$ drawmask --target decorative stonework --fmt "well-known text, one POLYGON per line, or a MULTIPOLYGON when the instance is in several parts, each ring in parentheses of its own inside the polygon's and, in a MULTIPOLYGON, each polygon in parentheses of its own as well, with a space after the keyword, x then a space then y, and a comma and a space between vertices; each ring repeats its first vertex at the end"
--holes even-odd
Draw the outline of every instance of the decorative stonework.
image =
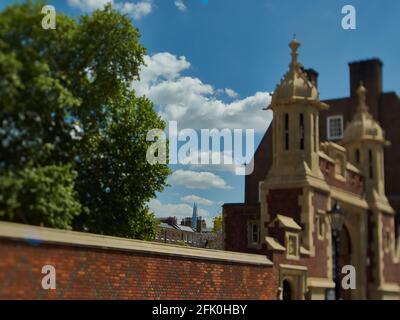
MULTIPOLYGON (((281 271, 280 279, 282 288, 284 279, 297 284, 297 292, 308 293, 309 298, 318 299, 325 298, 325 290, 334 287, 333 277, 332 232, 328 218, 328 213, 334 203, 338 203, 345 213, 345 224, 347 247, 339 247, 343 254, 341 261, 354 266, 357 271, 357 289, 344 296, 348 298, 362 299, 371 298, 400 298, 400 286, 394 284, 393 278, 400 282, 399 266, 400 254, 400 245, 395 243, 391 245, 388 234, 394 234, 393 211, 386 197, 384 185, 384 155, 383 148, 388 145, 384 132, 369 112, 366 102, 366 89, 361 85, 358 89, 358 110, 354 118, 347 127, 342 141, 319 143, 319 112, 329 107, 320 102, 315 82, 310 82, 304 73, 298 58, 300 44, 295 38, 290 44, 292 59, 287 72, 277 86, 272 98, 271 108, 275 114, 272 124, 272 164, 263 183, 259 184, 260 199, 261 243, 260 252, 266 253, 281 271), (292 219, 299 226, 299 230, 288 230, 287 219, 292 219), (300 286, 299 277, 306 279, 306 286, 300 286), (387 223, 383 230, 382 216, 387 223), (301 275, 297 272, 299 268, 304 271, 301 275), (389 271, 395 276, 388 277, 389 271), (386 231, 386 240, 382 240, 386 231)), ((234 216, 227 216, 234 221, 234 216)))

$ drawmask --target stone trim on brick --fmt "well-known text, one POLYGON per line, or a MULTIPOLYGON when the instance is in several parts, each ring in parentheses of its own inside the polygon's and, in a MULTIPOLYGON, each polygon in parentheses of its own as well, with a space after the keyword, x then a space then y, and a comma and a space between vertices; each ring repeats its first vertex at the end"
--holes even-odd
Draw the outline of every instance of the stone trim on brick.
POLYGON ((238 253, 197 248, 190 248, 173 245, 151 242, 112 237, 72 231, 60 230, 34 226, 5 222, 0 222, 0 238, 2 238, 59 244, 69 246, 76 246, 132 252, 145 252, 150 254, 176 256, 202 260, 221 261, 237 264, 253 265, 268 266, 272 267, 273 263, 265 256, 261 255, 238 253))

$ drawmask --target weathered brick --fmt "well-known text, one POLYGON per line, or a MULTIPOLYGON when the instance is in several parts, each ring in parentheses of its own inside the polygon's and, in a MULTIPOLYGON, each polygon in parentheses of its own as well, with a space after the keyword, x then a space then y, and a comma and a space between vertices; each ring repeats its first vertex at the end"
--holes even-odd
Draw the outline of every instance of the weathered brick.
POLYGON ((53 244, 44 244, 34 247, 22 241, 0 239, 0 299, 174 299, 200 299, 222 300, 233 299, 275 299, 276 292, 278 285, 278 273, 273 267, 239 264, 226 262, 192 259, 186 257, 123 252, 115 250, 104 250, 53 244), (48 264, 55 265, 57 280, 57 289, 52 291, 46 291, 42 289, 41 284, 42 277, 41 270, 42 266, 48 264))

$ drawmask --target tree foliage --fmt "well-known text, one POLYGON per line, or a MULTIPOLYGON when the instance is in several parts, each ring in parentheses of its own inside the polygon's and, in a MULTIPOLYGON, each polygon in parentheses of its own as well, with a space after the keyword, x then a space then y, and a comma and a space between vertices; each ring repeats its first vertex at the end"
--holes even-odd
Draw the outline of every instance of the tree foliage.
POLYGON ((219 233, 217 232, 222 231, 222 214, 219 215, 215 217, 214 216, 213 223, 213 230, 212 228, 213 233, 219 233))
POLYGON ((0 182, 0 218, 7 221, 10 221, 40 225, 46 225, 64 229, 71 229, 73 220, 80 212, 81 208, 80 204, 76 199, 76 193, 73 187, 73 181, 75 174, 68 165, 63 166, 50 166, 33 168, 27 167, 16 172, 8 172, 2 175, 0 182))
POLYGON ((144 97, 136 97, 131 88, 132 81, 137 81, 146 49, 139 42, 140 35, 130 19, 114 10, 111 5, 75 20, 57 12, 57 30, 44 30, 41 26, 43 2, 28 1, 23 4, 10 5, 0 13, 0 177, 4 181, 1 187, 13 193, 13 199, 18 199, 18 205, 3 201, 0 215, 10 218, 23 214, 23 222, 35 224, 43 223, 49 226, 67 228, 72 225, 74 229, 113 235, 147 239, 154 235, 156 221, 145 204, 164 188, 169 171, 167 165, 149 165, 146 160, 146 151, 150 144, 146 139, 147 132, 152 129, 164 129, 165 124, 154 111, 151 101, 144 97), (42 192, 51 184, 47 179, 54 179, 53 184, 65 187, 69 184, 72 189, 64 195, 70 200, 58 202, 59 207, 65 212, 65 224, 52 217, 57 212, 48 209, 59 200, 39 192, 33 197, 25 197, 25 187, 30 184, 24 181, 28 172, 35 173, 31 180, 43 185, 42 192), (28 208, 34 207, 45 198, 50 204, 38 214, 28 208), (11 214, 10 207, 15 205, 26 212, 11 214))

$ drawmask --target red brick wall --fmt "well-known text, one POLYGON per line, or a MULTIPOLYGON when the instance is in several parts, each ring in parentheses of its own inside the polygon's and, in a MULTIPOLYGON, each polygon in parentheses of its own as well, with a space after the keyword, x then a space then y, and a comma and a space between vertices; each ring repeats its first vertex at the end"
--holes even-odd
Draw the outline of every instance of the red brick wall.
POLYGON ((271 267, 185 258, 180 256, 156 255, 107 249, 98 249, 68 245, 44 244, 34 246, 22 241, 10 240, 5 238, 0 240, 0 299, 201 299, 275 299, 278 283, 278 276, 275 270, 271 267), (56 268, 56 290, 45 291, 41 286, 42 277, 41 270, 43 266, 49 264, 56 268))
POLYGON ((264 135, 256 151, 253 159, 254 161, 254 171, 249 175, 245 176, 245 204, 257 204, 259 201, 259 182, 264 181, 269 170, 272 164, 272 150, 273 142, 272 138, 273 136, 272 123, 264 135))
MULTIPOLYGON (((384 264, 383 270, 385 282, 392 283, 399 283, 400 279, 400 265, 394 263, 393 258, 393 253, 391 249, 390 252, 385 252, 384 248, 381 248, 382 252, 384 252, 383 258, 384 264)), ((384 237, 387 228, 392 232, 394 233, 393 227, 394 223, 394 217, 390 215, 382 215, 382 233, 384 237)), ((384 246, 384 241, 382 241, 382 245, 384 246)), ((392 233, 392 238, 394 236, 392 233)))
POLYGON ((256 249, 248 248, 248 221, 253 220, 259 221, 260 217, 260 205, 230 204, 226 204, 223 208, 224 220, 224 231, 225 237, 224 241, 225 245, 225 250, 237 252, 259 253, 256 249))
MULTIPOLYGON (((381 112, 380 122, 385 131, 385 138, 391 142, 391 146, 386 148, 385 149, 385 181, 386 193, 391 199, 390 195, 398 199, 400 195, 400 167, 398 164, 400 157, 400 137, 398 125, 400 122, 400 101, 396 93, 393 92, 382 95, 381 102, 381 112)), ((395 206, 396 211, 400 214, 400 206, 395 201, 391 201, 392 206, 395 206)))
POLYGON ((301 212, 302 208, 299 204, 299 198, 303 192, 301 188, 297 188, 295 189, 283 189, 269 190, 266 200, 268 205, 268 210, 270 217, 271 221, 279 214, 293 218, 299 225, 303 227, 301 220, 301 212))
MULTIPOLYGON (((315 226, 313 234, 312 234, 315 246, 316 253, 314 257, 310 257, 305 255, 300 255, 300 260, 286 259, 286 253, 282 253, 278 252, 274 253, 272 257, 275 265, 279 267, 279 264, 289 264, 293 265, 306 266, 308 269, 308 277, 324 278, 328 277, 327 265, 328 253, 329 248, 328 245, 329 244, 326 234, 323 240, 318 238, 317 231, 317 227, 315 226)), ((313 202, 314 212, 316 213, 318 209, 326 210, 327 206, 327 195, 322 193, 315 192, 312 202, 313 202)), ((284 243, 284 229, 275 229, 273 233, 281 233, 281 237, 277 237, 283 245, 284 243)), ((297 197, 300 195, 299 190, 297 193, 297 197)))

